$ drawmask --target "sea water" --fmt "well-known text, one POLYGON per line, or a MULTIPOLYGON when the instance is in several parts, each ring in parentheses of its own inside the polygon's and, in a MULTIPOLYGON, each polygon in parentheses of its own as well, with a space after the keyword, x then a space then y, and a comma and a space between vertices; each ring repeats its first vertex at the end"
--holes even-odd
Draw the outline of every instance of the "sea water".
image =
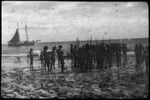
MULTIPOLYGON (((43 50, 44 45, 45 46, 46 46, 50 47, 48 49, 52 50, 53 46, 56 46, 58 48, 59 45, 62 45, 63 46, 64 54, 66 55, 69 50, 71 42, 69 43, 70 42, 65 43, 61 42, 54 43, 56 42, 50 43, 50 42, 48 43, 36 43, 36 44, 32 46, 28 46, 12 47, 7 46, 9 45, 4 44, 2 45, 1 56, 2 60, 1 58, 2 67, 1 67, 3 71, 10 71, 15 68, 17 67, 18 68, 22 68, 26 67, 28 68, 30 64, 29 63, 29 58, 27 56, 28 53, 31 48, 32 48, 34 52, 38 52, 36 51, 41 52, 39 51, 43 50)), ((34 57, 34 61, 33 63, 35 68, 38 68, 40 65, 40 57, 38 56, 36 57, 34 57)))

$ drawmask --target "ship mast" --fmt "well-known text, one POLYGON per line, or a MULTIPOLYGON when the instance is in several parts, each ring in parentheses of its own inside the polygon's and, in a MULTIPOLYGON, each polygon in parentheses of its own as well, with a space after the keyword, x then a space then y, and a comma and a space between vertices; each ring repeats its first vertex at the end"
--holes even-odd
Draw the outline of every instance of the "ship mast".
POLYGON ((16 30, 18 33, 18 38, 20 42, 19 30, 19 25, 17 20, 17 30, 16 30))
POLYGON ((27 29, 27 25, 25 25, 25 28, 27 41, 28 43, 29 39, 27 29))
POLYGON ((17 21, 17 28, 19 31, 19 26, 17 21))

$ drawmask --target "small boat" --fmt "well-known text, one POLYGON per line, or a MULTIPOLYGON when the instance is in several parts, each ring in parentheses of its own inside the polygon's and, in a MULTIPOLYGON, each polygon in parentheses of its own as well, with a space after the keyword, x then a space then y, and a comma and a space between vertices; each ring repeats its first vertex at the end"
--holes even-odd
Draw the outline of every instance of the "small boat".
MULTIPOLYGON (((41 52, 41 50, 37 50, 33 51, 33 56, 40 56, 41 52)), ((47 52, 52 52, 52 50, 50 49, 48 49, 47 52)), ((28 57, 31 55, 28 53, 27 56, 28 57)))
MULTIPOLYGON (((31 46, 35 44, 35 42, 39 42, 37 41, 33 41, 35 40, 29 41, 29 39, 27 29, 27 25, 25 25, 26 35, 27 40, 25 41, 20 41, 19 32, 19 28, 18 26, 17 28, 15 34, 12 39, 8 42, 8 46, 14 47, 23 46, 31 46)), ((18 24, 17 22, 17 27, 18 25, 18 24)), ((39 41, 40 41, 40 40, 39 39, 39 41)))

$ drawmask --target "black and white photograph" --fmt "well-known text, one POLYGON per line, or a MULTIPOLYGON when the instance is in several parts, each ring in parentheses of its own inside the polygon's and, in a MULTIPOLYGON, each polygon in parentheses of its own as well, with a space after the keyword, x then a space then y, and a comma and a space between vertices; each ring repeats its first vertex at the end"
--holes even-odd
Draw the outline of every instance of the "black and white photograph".
POLYGON ((149 14, 149 6, 147 2, 129 1, 128 2, 122 1, 107 2, 105 1, 34 1, 1 1, 1 52, 1 98, 46 99, 90 99, 88 98, 97 99, 146 99, 149 95, 149 14))

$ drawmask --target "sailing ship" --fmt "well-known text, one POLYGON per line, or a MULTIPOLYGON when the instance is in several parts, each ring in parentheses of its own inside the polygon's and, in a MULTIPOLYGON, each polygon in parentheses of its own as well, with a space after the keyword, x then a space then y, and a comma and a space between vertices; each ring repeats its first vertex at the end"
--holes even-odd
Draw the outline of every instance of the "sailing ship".
MULTIPOLYGON (((8 43, 8 46, 15 46, 13 47, 22 46, 31 46, 35 44, 35 41, 34 40, 30 41, 29 40, 27 29, 27 25, 25 25, 26 36, 27 40, 25 41, 20 41, 19 31, 18 22, 17 24, 17 28, 15 34, 12 38, 8 43)), ((36 40, 36 42, 37 42, 37 41, 36 40)))

